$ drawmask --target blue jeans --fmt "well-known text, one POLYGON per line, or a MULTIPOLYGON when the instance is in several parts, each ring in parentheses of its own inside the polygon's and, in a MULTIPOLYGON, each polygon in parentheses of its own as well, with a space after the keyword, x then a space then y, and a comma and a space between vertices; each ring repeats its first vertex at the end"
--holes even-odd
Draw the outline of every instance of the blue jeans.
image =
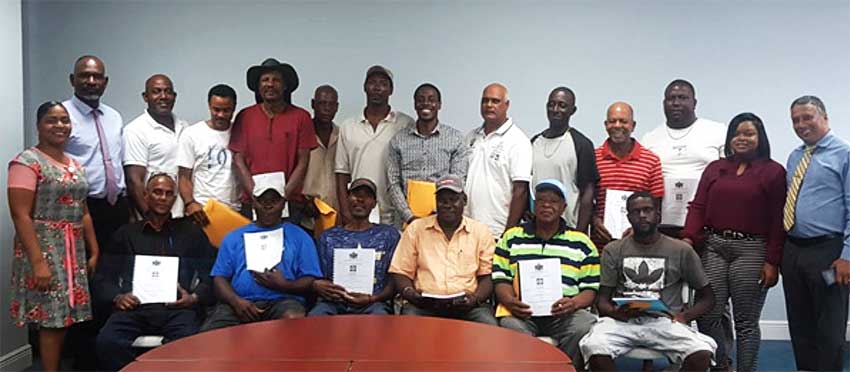
POLYGON ((317 316, 342 315, 358 314, 359 315, 387 315, 392 314, 391 310, 388 304, 384 302, 379 302, 373 303, 365 307, 361 308, 352 307, 346 304, 342 303, 331 302, 323 300, 319 300, 313 308, 308 314, 309 317, 317 316))

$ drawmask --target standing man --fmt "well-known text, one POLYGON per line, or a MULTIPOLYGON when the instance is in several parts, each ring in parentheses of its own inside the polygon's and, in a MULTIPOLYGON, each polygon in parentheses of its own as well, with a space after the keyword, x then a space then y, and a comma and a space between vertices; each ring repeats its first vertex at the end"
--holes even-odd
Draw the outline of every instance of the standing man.
POLYGON ((389 266, 400 237, 398 231, 390 225, 376 224, 371 223, 368 218, 376 203, 376 186, 370 179, 358 179, 351 182, 348 197, 352 219, 347 224, 335 227, 323 233, 318 240, 318 249, 324 277, 313 282, 313 290, 321 297, 308 316, 316 316, 346 314, 364 314, 385 315, 392 314, 393 310, 389 303, 396 293, 394 283, 388 273, 389 266), (337 249, 359 248, 375 250, 374 284, 370 293, 355 293, 333 282, 334 264, 335 253, 337 249))
POLYGON ((507 115, 510 102, 507 88, 499 83, 493 83, 484 88, 480 108, 484 123, 468 135, 467 141, 471 149, 465 192, 469 199, 466 212, 468 216, 487 225, 494 239, 499 239, 507 229, 517 225, 528 204, 529 183, 531 179, 532 159, 532 148, 527 136, 507 115))
POLYGON ((301 191, 309 163, 310 151, 317 146, 313 124, 307 111, 290 103, 287 98, 299 85, 297 73, 291 65, 280 62, 273 58, 268 58, 260 65, 253 66, 247 70, 247 84, 249 89, 259 94, 261 102, 243 109, 238 113, 231 132, 229 149, 234 153, 233 166, 239 183, 243 191, 242 202, 242 213, 247 217, 252 218, 250 192, 254 187, 252 176, 265 173, 280 172, 285 173, 285 192, 284 196, 289 203, 289 213, 290 221, 296 224, 300 223, 305 201, 301 191))
MULTIPOLYGON (((317 140, 318 146, 310 151, 310 156, 304 184, 305 196, 310 203, 313 198, 318 198, 336 210, 340 208, 337 200, 336 177, 334 170, 334 165, 339 134, 339 129, 333 121, 338 110, 338 93, 331 85, 323 85, 316 88, 311 104, 314 114, 312 121, 317 140)), ((314 225, 312 219, 304 219, 301 225, 312 231, 314 225)), ((307 208, 311 210, 316 208, 307 208)))
POLYGON ((500 306, 509 312, 498 320, 501 326, 534 336, 547 336, 555 339, 559 348, 570 357, 574 365, 581 368, 584 364, 578 347, 579 341, 591 328, 597 319, 588 309, 594 302, 600 279, 599 256, 595 246, 584 233, 570 229, 562 217, 566 204, 566 188, 559 180, 552 179, 539 182, 535 187, 535 220, 508 230, 498 244, 494 255, 492 277, 495 284, 495 294, 500 306), (522 301, 519 294, 514 289, 514 284, 520 280, 519 273, 520 261, 557 258, 561 274, 560 286, 563 297, 551 304, 551 316, 534 316, 530 306, 522 301))
POLYGON ((99 294, 103 301, 112 304, 115 310, 97 337, 97 354, 101 361, 100 367, 109 371, 119 370, 134 360, 137 355, 131 346, 137 337, 146 334, 159 334, 164 336, 166 342, 197 333, 199 317, 205 306, 215 302, 209 273, 216 254, 200 227, 185 219, 171 220, 170 210, 177 197, 177 185, 171 177, 165 174, 156 174, 147 181, 145 197, 150 209, 144 220, 123 226, 113 237, 111 253, 104 255, 98 268, 96 285, 100 287, 99 294), (178 272, 177 301, 170 303, 141 303, 133 285, 135 261, 138 255, 179 257, 179 265, 175 268, 178 272))
POLYGON ((394 224, 394 213, 388 195, 386 161, 390 139, 403 128, 413 125, 413 119, 402 112, 392 110, 389 101, 394 89, 392 72, 383 66, 375 65, 367 70, 364 88, 367 100, 367 104, 361 115, 344 120, 340 128, 339 146, 336 154, 335 169, 337 180, 337 195, 340 208, 338 224, 345 224, 351 217, 346 197, 348 184, 352 179, 367 178, 374 181, 378 190, 377 200, 381 223, 394 224))
POLYGON ((781 268, 789 328, 797 369, 814 371, 841 370, 847 365, 848 358, 845 337, 848 319, 848 295, 850 291, 850 177, 850 145, 830 131, 825 104, 816 96, 802 96, 793 101, 790 109, 793 129, 804 144, 795 148, 789 156, 787 167, 788 190, 784 212, 784 226, 788 234, 784 250, 781 268))
POLYGON ((185 205, 185 214, 202 227, 210 222, 202 209, 209 199, 214 199, 237 211, 240 207, 238 199, 235 176, 232 170, 232 153, 228 148, 230 137, 231 120, 235 111, 236 93, 229 85, 220 84, 211 88, 208 94, 209 120, 199 122, 185 129, 179 139, 179 143, 177 163, 179 168, 179 191, 185 205))
MULTIPOLYGON (((65 152, 83 166, 89 188, 87 202, 101 255, 109 254, 109 242, 113 233, 130 220, 130 205, 126 195, 125 177, 122 165, 123 141, 123 118, 117 111, 100 101, 109 81, 104 64, 97 56, 86 55, 77 59, 69 78, 75 94, 63 103, 72 121, 72 129, 65 148, 65 152)), ((84 369, 96 369, 97 361, 90 351, 93 349, 96 335, 110 311, 108 304, 93 302, 92 307, 95 321, 76 324, 70 328, 67 345, 73 348, 75 368, 84 369)), ((91 296, 96 296, 97 289, 90 285, 91 296)))
POLYGON ((493 289, 491 275, 495 243, 486 226, 462 214, 467 200, 461 179, 455 176, 445 176, 436 182, 437 214, 415 220, 404 232, 393 257, 389 272, 393 274, 398 291, 406 302, 401 310, 403 315, 435 316, 474 321, 492 325, 498 325, 488 301, 493 289), (432 295, 459 295, 449 300, 435 300, 432 295))
MULTIPOLYGON (((142 96, 148 107, 145 112, 129 123, 126 127, 123 135, 125 149, 123 163, 128 182, 128 190, 136 211, 143 217, 148 213, 149 209, 144 194, 146 180, 152 175, 158 173, 166 173, 176 180, 178 172, 177 157, 178 137, 188 125, 185 121, 179 119, 172 113, 177 94, 169 77, 161 74, 156 74, 147 79, 142 96)), ((179 195, 171 210, 172 218, 179 218, 183 216, 183 203, 179 195)))
POLYGON ((75 62, 73 72, 69 77, 71 85, 74 89, 74 95, 63 103, 72 120, 72 131, 65 149, 66 153, 76 160, 84 167, 89 189, 87 204, 94 226, 101 253, 107 253, 109 238, 118 228, 129 221, 129 205, 126 195, 126 189, 121 156, 123 149, 122 133, 123 121, 120 113, 100 101, 109 81, 104 64, 98 57, 86 55, 81 57, 75 62))
POLYGON ((397 222, 410 224, 416 217, 411 210, 406 197, 408 187, 407 183, 412 180, 434 182, 441 177, 452 174, 464 180, 468 167, 468 147, 461 132, 454 128, 439 121, 438 113, 441 108, 441 93, 437 87, 428 82, 419 86, 414 93, 414 106, 418 116, 416 123, 398 132, 391 141, 386 164, 390 200, 399 218, 397 222))
POLYGON ((695 116, 695 109, 697 102, 693 85, 688 81, 677 79, 670 83, 665 90, 663 104, 667 124, 658 127, 644 135, 642 142, 647 149, 657 154, 661 161, 665 183, 661 225, 659 229, 662 233, 675 238, 679 238, 687 212, 687 205, 694 197, 699 180, 705 168, 709 163, 722 157, 726 133, 725 125, 695 116))
POLYGON ((664 182, 661 162, 657 155, 643 146, 631 136, 636 126, 632 107, 626 102, 615 102, 609 106, 604 125, 609 138, 595 152, 596 163, 600 177, 597 186, 596 213, 593 219, 592 233, 591 237, 595 245, 601 249, 611 240, 621 238, 621 236, 614 236, 605 228, 604 221, 606 197, 607 190, 633 191, 647 191, 660 200, 664 194, 664 182))
POLYGON ((567 188, 567 209, 564 214, 567 225, 587 234, 592 215, 595 184, 599 179, 592 142, 570 125, 570 118, 577 110, 574 91, 566 87, 557 87, 549 95, 546 107, 549 127, 532 138, 533 157, 532 182, 538 182, 545 179, 559 179, 567 188))

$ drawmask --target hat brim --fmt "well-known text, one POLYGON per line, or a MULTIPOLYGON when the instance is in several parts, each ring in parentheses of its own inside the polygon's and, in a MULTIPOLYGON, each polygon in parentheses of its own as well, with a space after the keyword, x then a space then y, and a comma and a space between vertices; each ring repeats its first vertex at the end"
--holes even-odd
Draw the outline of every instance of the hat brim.
POLYGON ((290 93, 295 91, 299 85, 299 78, 294 68, 289 63, 282 63, 277 66, 268 66, 256 65, 249 68, 246 75, 247 86, 252 91, 256 92, 258 87, 259 79, 262 74, 269 71, 279 71, 283 77, 285 86, 285 91, 290 93))

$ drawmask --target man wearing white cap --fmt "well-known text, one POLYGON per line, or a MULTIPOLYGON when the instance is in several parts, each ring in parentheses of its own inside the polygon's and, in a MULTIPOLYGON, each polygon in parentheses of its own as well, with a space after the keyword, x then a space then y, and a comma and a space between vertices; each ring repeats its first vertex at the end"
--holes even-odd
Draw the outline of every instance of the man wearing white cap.
POLYGON ((303 317, 306 312, 304 295, 310 291, 314 279, 322 276, 317 253, 312 239, 300 228, 290 223, 281 223, 281 214, 285 204, 283 181, 284 176, 282 172, 256 175, 252 177, 254 185, 252 195, 254 210, 257 218, 255 222, 233 231, 224 238, 211 273, 215 291, 220 302, 201 327, 203 331, 263 320, 303 317), (261 254, 268 249, 280 249, 280 256, 261 254))
POLYGON ((394 224, 394 213, 389 200, 387 183, 386 161, 390 140, 403 128, 413 125, 414 121, 409 115, 391 109, 389 99, 393 92, 393 73, 385 67, 376 64, 367 70, 364 88, 368 103, 360 115, 346 119, 341 123, 336 155, 335 170, 337 181, 337 193, 340 209, 338 224, 345 224, 351 217, 347 197, 348 184, 352 179, 367 178, 374 181, 378 189, 377 200, 381 223, 394 224))

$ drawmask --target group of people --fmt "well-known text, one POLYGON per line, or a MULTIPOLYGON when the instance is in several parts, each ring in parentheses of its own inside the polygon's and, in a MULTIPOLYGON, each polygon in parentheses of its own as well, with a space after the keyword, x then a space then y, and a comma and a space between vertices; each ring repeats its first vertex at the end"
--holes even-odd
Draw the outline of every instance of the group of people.
POLYGON ((786 168, 772 160, 763 120, 750 112, 735 116, 728 126, 695 116, 695 88, 686 80, 674 80, 664 90, 665 123, 636 141, 634 110, 626 101, 610 104, 604 124, 608 137, 598 148, 569 122, 577 109, 575 92, 565 87, 554 88, 546 101, 548 128, 530 139, 510 116, 508 88, 495 82, 484 88, 480 107, 483 123, 467 135, 440 120, 441 93, 437 86, 422 83, 413 93, 416 120, 390 106, 395 76, 386 66, 369 67, 363 87, 367 102, 361 114, 335 124, 339 98, 333 86, 319 85, 311 101, 313 116, 291 102, 300 81, 294 67, 271 58, 247 70, 247 84, 256 101, 237 113, 237 93, 228 85, 218 84, 208 91, 209 118, 190 125, 172 112, 177 95, 170 77, 158 74, 147 79, 142 96, 148 107, 126 126, 120 113, 100 101, 108 84, 105 63, 96 56, 79 57, 69 78, 74 92, 69 100, 44 102, 37 110, 38 143, 9 162, 9 209, 16 229, 11 316, 18 325, 37 324, 43 368, 56 371, 67 328, 75 329, 98 348, 99 368, 117 370, 134 359, 133 339, 142 334, 162 334, 166 342, 198 332, 255 321, 341 314, 394 314, 447 317, 500 326, 535 336, 550 336, 579 369, 613 370, 613 360, 638 346, 656 349, 686 370, 731 370, 732 329, 737 338, 736 370, 755 371, 760 340, 759 319, 766 292, 782 275, 791 337, 798 370, 839 370, 846 362, 846 334, 850 274, 850 145, 830 132, 826 106, 815 96, 801 96, 790 105, 792 126, 803 143, 791 153, 786 168), (139 256, 179 256, 177 297, 169 303, 142 301, 133 286, 139 256), (521 294, 522 265, 554 259, 559 266, 561 297, 546 310, 531 306, 521 294), (349 290, 333 280, 335 251, 357 247, 374 251, 374 278, 371 293, 349 290), (254 221, 233 231, 214 247, 201 229, 211 222, 204 208, 214 200, 254 221), (246 251, 257 235, 272 240, 280 233, 280 262, 263 270, 249 269, 246 251), (669 311, 640 310, 614 302, 623 298, 653 298, 663 303, 669 311), (336 215, 336 226, 326 229, 318 221, 336 215), (681 297, 685 286, 695 294, 692 303, 681 297), (412 189, 429 184, 424 198, 412 189))

